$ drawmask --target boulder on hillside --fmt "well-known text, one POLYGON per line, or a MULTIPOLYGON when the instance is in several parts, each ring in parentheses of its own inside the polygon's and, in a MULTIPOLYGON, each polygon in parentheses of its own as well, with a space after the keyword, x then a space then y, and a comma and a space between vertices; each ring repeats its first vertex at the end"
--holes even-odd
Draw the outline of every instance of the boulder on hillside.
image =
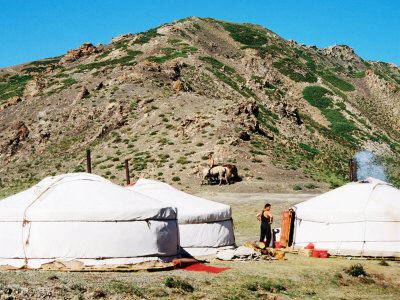
POLYGON ((86 97, 90 94, 87 88, 85 87, 87 86, 82 86, 81 90, 77 97, 77 101, 78 100, 82 99, 86 97))
POLYGON ((16 104, 19 102, 23 101, 22 100, 19 96, 15 96, 13 97, 6 103, 1 105, 1 110, 3 110, 8 107, 16 104))
POLYGON ((179 80, 178 80, 174 82, 173 87, 175 90, 179 91, 183 91, 184 89, 183 83, 179 80))
POLYGON ((81 57, 89 55, 95 53, 97 53, 97 48, 93 45, 90 43, 83 43, 79 48, 70 50, 61 58, 60 63, 61 64, 72 62, 76 60, 81 57))
POLYGON ((24 98, 27 99, 37 96, 38 94, 42 92, 46 85, 48 81, 48 79, 46 79, 40 76, 36 75, 35 75, 33 79, 27 82, 27 83, 24 90, 24 98))
POLYGON ((111 43, 120 41, 127 38, 131 38, 133 35, 132 33, 128 33, 126 34, 121 34, 116 37, 114 37, 111 39, 111 43))
POLYGON ((0 153, 3 154, 10 156, 14 155, 17 151, 19 147, 20 142, 24 140, 28 137, 29 133, 29 131, 25 124, 21 121, 17 121, 13 123, 12 123, 7 134, 7 138, 5 142, 0 148, 0 153))

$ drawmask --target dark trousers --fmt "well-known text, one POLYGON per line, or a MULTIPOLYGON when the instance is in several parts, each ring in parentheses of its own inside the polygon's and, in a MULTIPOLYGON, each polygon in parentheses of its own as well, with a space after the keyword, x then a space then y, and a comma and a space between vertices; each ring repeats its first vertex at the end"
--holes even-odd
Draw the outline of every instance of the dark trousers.
POLYGON ((262 222, 261 225, 261 229, 260 242, 264 242, 262 241, 266 240, 266 247, 268 247, 270 243, 271 239, 271 229, 270 224, 266 222, 262 222))

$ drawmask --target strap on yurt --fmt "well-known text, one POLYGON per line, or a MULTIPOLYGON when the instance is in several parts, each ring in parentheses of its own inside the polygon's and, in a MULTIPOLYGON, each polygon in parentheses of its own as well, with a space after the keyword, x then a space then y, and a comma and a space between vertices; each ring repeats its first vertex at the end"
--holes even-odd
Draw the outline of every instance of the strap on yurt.
POLYGON ((363 255, 364 251, 364 249, 366 242, 366 225, 367 221, 366 218, 366 214, 365 212, 368 205, 370 201, 373 194, 373 192, 377 186, 381 185, 385 185, 383 184, 378 182, 376 183, 375 183, 371 190, 371 191, 363 209, 364 219, 363 237, 363 242, 361 251, 361 255, 363 255))

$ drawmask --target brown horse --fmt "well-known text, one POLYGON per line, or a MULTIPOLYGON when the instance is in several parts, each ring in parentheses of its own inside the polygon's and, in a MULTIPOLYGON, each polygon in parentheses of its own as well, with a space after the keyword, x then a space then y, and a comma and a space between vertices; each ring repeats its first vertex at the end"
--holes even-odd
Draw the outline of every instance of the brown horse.
POLYGON ((217 177, 219 181, 219 186, 220 184, 221 186, 223 178, 226 182, 228 182, 227 177, 226 177, 229 171, 226 167, 220 166, 214 166, 208 173, 209 167, 203 166, 198 166, 197 170, 198 169, 201 173, 202 174, 202 178, 201 185, 203 185, 204 181, 206 181, 207 176, 208 178, 208 182, 210 185, 210 177, 217 177))
POLYGON ((231 164, 223 164, 222 166, 226 168, 227 168, 228 171, 226 176, 227 180, 227 181, 230 185, 231 178, 234 181, 239 179, 237 168, 235 165, 231 164))

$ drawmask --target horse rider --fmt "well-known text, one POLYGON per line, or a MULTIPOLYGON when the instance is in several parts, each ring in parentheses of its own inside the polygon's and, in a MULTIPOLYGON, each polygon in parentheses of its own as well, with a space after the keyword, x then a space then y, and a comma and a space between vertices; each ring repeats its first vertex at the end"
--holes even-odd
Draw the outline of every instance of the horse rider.
POLYGON ((208 165, 209 167, 208 172, 208 176, 211 177, 210 174, 211 169, 214 167, 214 160, 211 154, 211 152, 208 156, 209 160, 208 165))

